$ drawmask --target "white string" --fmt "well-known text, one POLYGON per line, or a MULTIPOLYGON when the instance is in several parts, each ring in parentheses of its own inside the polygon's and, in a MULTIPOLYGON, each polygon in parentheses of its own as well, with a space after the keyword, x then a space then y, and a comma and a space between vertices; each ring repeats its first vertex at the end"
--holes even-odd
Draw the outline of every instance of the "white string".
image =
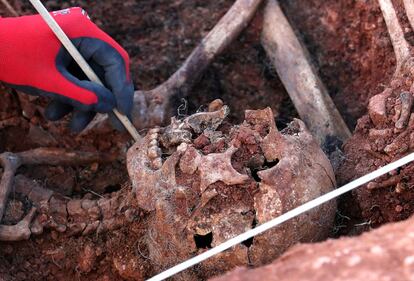
POLYGON ((308 202, 269 221, 257 227, 235 237, 199 255, 185 261, 147 280, 149 281, 161 281, 205 260, 247 240, 285 222, 291 219, 325 203, 343 194, 369 182, 398 168, 413 161, 414 161, 414 153, 412 153, 398 160, 376 170, 345 185, 308 202))

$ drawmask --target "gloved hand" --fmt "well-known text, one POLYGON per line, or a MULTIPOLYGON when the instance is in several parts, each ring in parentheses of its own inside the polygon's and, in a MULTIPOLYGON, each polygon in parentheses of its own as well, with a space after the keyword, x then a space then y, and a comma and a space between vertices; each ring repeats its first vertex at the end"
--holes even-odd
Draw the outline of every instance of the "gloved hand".
POLYGON ((46 117, 54 122, 73 111, 73 115, 70 126, 73 131, 78 132, 85 128, 97 112, 110 113, 115 106, 122 114, 129 115, 131 111, 134 91, 129 71, 129 57, 125 50, 109 36, 95 25, 81 8, 72 8, 51 13, 55 19, 104 83, 105 87, 89 81, 44 21, 39 15, 10 18, 0 18, 0 80, 13 87, 26 93, 50 97, 52 101, 45 110, 46 117))

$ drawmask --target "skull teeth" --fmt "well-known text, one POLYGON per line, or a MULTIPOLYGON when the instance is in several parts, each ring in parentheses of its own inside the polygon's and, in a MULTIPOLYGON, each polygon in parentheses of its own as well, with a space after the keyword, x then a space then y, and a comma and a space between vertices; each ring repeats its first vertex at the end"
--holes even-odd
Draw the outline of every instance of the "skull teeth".
POLYGON ((153 128, 149 130, 150 135, 151 134, 156 134, 154 133, 158 134, 160 132, 160 128, 156 127, 158 128, 153 128))
POLYGON ((154 128, 149 131, 149 140, 147 152, 147 155, 150 161, 150 167, 155 170, 161 169, 162 165, 162 160, 161 156, 162 154, 162 150, 160 149, 158 140, 159 136, 160 128, 154 128))
POLYGON ((151 161, 151 168, 155 170, 157 170, 161 168, 162 166, 162 161, 161 157, 157 158, 156 158, 151 161))
POLYGON ((151 159, 159 158, 160 157, 162 153, 161 149, 157 146, 153 146, 148 148, 147 153, 148 157, 151 159))

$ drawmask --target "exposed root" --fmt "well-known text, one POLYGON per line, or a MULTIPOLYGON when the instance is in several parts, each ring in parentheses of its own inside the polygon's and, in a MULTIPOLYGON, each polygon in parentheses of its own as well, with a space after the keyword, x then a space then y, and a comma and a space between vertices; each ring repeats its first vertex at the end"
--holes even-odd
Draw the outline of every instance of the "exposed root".
POLYGON ((309 58, 307 51, 303 48, 301 44, 276 0, 269 0, 265 9, 262 38, 262 42, 267 54, 274 65, 280 78, 283 83, 301 118, 305 123, 315 138, 317 138, 320 144, 324 145, 328 137, 336 137, 343 141, 347 140, 351 134, 345 123, 329 95, 327 90, 311 64, 309 58))
MULTIPOLYGON (((112 162, 115 158, 115 155, 111 154, 84 152, 70 152, 60 149, 50 149, 40 148, 19 153, 13 153, 7 152, 0 155, 0 163, 4 170, 0 183, 0 221, 3 216, 6 206, 8 196, 16 180, 15 175, 19 167, 23 165, 36 165, 40 164, 51 165, 82 165, 95 162, 102 163, 112 162)), ((51 193, 38 188, 33 187, 29 184, 26 186, 21 188, 22 193, 26 195, 34 201, 48 199, 51 197, 51 193)), ((16 236, 5 236, 7 241, 27 239, 27 233, 22 230, 19 232, 15 232, 16 236)), ((23 229, 26 224, 25 220, 33 218, 33 214, 32 216, 28 216, 20 223, 16 225, 16 229, 23 229)), ((4 233, 10 233, 5 230, 12 230, 11 226, 4 226, 4 233)))
MULTIPOLYGON (((146 128, 163 125, 167 121, 169 116, 173 116, 170 105, 171 97, 178 95, 184 97, 188 96, 192 88, 213 60, 234 41, 248 24, 254 15, 262 0, 237 0, 229 10, 193 51, 180 68, 166 81, 152 90, 146 91, 136 91, 134 101, 134 107, 132 115, 134 125, 138 128, 146 128)), ((101 115, 92 122, 84 132, 85 133, 94 128, 102 127, 108 117, 101 115)))

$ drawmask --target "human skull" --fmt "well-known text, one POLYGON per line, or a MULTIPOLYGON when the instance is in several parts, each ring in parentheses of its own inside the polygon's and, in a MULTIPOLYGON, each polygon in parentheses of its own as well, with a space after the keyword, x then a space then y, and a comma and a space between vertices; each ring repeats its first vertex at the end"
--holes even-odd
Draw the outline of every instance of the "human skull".
MULTIPOLYGON (((181 120, 173 119, 169 127, 152 129, 143 139, 129 150, 127 160, 128 169, 139 206, 149 212, 147 235, 145 239, 151 261, 156 271, 172 266, 221 243, 333 189, 335 185, 333 170, 326 157, 301 120, 294 120, 282 133, 277 130, 271 109, 245 111, 245 122, 236 127, 224 122, 229 110, 226 105, 216 111, 198 113, 181 120)), ((206 278, 226 271, 236 266, 259 265, 272 261, 294 243, 316 241, 325 238, 331 230, 336 207, 335 203, 331 202, 286 223, 281 226, 256 237, 212 258, 190 271, 184 273, 178 278, 189 279, 206 278)))

